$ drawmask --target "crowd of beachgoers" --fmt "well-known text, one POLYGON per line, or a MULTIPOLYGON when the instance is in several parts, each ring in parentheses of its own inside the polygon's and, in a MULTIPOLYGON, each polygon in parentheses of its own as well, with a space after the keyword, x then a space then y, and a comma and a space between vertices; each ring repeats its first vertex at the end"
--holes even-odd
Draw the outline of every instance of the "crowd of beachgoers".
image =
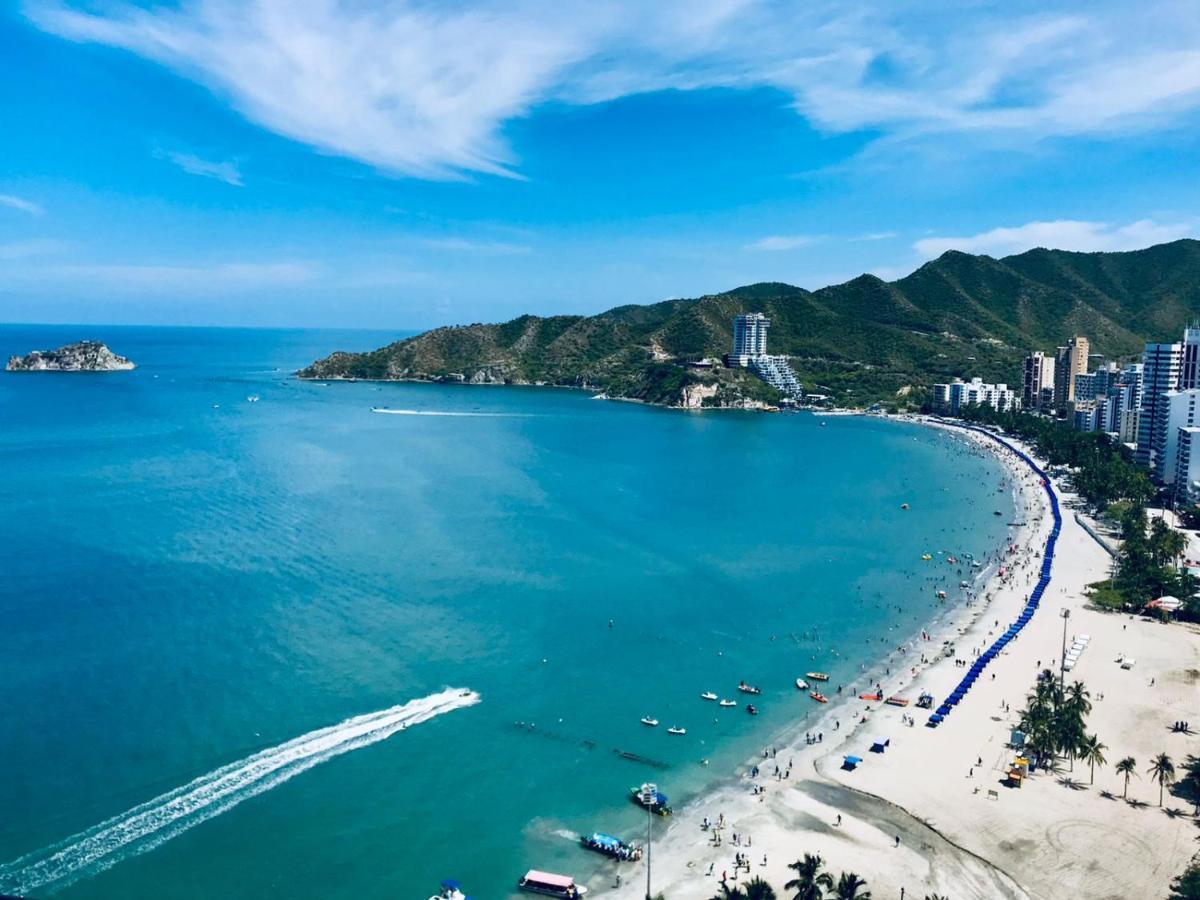
MULTIPOLYGON (((937 728, 927 727, 929 712, 912 705, 926 692, 939 702, 1020 613, 1039 578, 1051 521, 1048 492, 1037 472, 1013 452, 979 434, 948 428, 959 453, 999 457, 1005 468, 996 490, 1012 492, 1017 509, 1006 542, 977 558, 951 561, 932 550, 925 588, 947 593, 946 614, 911 638, 897 641, 872 670, 864 665, 859 682, 838 690, 823 717, 797 725, 715 790, 676 811, 675 821, 655 838, 654 888, 670 898, 709 898, 759 877, 780 888, 796 874, 787 867, 809 852, 865 878, 869 889, 879 895, 974 897, 1162 896, 1194 851, 1195 826, 1178 810, 1154 817, 1139 800, 1122 800, 1115 774, 1102 788, 1103 768, 1092 787, 1054 770, 1033 775, 1016 789, 1007 776, 1020 751, 1010 745, 1020 709, 1041 670, 1059 671, 1064 643, 1088 632, 1091 649, 1076 662, 1071 677, 1085 680, 1095 702, 1089 727, 1097 729, 1113 752, 1147 761, 1166 748, 1180 758, 1200 752, 1192 732, 1171 725, 1200 716, 1200 632, 1088 608, 1085 586, 1107 576, 1109 556, 1069 515, 1063 519, 1050 581, 1040 610, 990 664, 968 698, 937 728), (1138 659, 1136 669, 1122 668, 1117 659, 1138 659), (890 697, 907 699, 907 706, 887 704, 890 697)), ((597 884, 594 889, 634 897, 636 879, 626 875, 623 887, 597 884)))

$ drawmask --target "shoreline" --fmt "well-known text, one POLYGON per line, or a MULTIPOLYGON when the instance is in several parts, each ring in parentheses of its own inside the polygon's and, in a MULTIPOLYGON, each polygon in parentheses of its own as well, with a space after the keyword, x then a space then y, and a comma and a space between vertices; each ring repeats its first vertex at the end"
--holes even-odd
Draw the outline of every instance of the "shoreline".
MULTIPOLYGON (((1158 816, 1171 841, 1153 845, 1138 837, 1146 825, 1137 814, 1110 839, 1114 851, 1083 865, 1114 814, 1112 792, 1093 788, 1086 800, 1106 806, 1090 821, 1069 808, 1081 786, 1044 774, 1034 775, 1023 790, 1007 790, 998 783, 1013 754, 1002 745, 1036 674, 1060 653, 1060 606, 1069 604, 1074 633, 1117 633, 1131 642, 1132 632, 1159 628, 1154 623, 1130 622, 1124 616, 1087 610, 1083 586, 1106 576, 1109 558, 1071 516, 1065 516, 1043 605, 1020 636, 997 656, 968 699, 937 730, 924 727, 929 711, 911 705, 926 690, 940 703, 963 672, 940 651, 948 639, 962 661, 985 649, 1017 615, 1040 574, 1040 563, 1052 525, 1049 496, 1032 469, 1011 451, 980 433, 924 416, 888 417, 942 429, 997 457, 1012 481, 1020 524, 1009 535, 1020 562, 979 581, 975 599, 949 608, 926 628, 931 661, 880 680, 884 698, 901 692, 912 702, 904 709, 848 697, 812 723, 805 719, 781 729, 773 756, 749 760, 716 789, 689 802, 654 842, 654 890, 672 898, 709 898, 719 892, 723 872, 733 885, 760 875, 779 891, 792 874, 785 866, 808 851, 823 856, 832 872, 855 871, 877 896, 947 894, 953 897, 1115 897, 1161 895, 1191 855, 1194 829, 1186 816, 1158 816), (1047 841, 1030 840, 1031 793, 1057 792, 1035 811, 1047 819, 1047 841), (844 717, 856 701, 863 705, 849 728, 829 731, 829 720, 844 717), (719 844, 699 823, 723 815, 727 823, 719 844), (892 741, 884 755, 870 753, 863 739, 879 735, 892 741), (752 793, 748 771, 762 762, 764 794, 752 793), (834 739, 815 745, 800 743, 805 731, 822 730, 834 739), (785 760, 797 770, 781 781, 766 773, 785 760), (865 760, 854 772, 841 769, 843 752, 865 760), (1132 841, 1148 864, 1121 858, 1132 841), (734 854, 747 856, 750 868, 734 869, 734 854), (901 724, 907 714, 917 719, 914 727, 901 724), (1026 663, 1014 672, 1014 657, 1026 663)), ((1200 716, 1200 631, 1176 624, 1153 635, 1171 646, 1160 678, 1189 683, 1191 695, 1173 697, 1169 719, 1200 716)), ((1109 746, 1110 766, 1132 741, 1121 728, 1096 724, 1118 705, 1098 690, 1094 667, 1119 681, 1127 673, 1111 663, 1110 648, 1096 640, 1071 678, 1085 679, 1095 698, 1088 726, 1109 746)), ((616 898, 642 896, 645 872, 640 866, 623 872, 624 888, 596 885, 592 891, 616 898)), ((855 683, 888 667, 898 652, 893 649, 855 683)), ((1194 742, 1171 751, 1178 765, 1185 754, 1199 752, 1194 742)), ((1029 448, 1006 436, 1003 440, 1035 459, 1029 448)), ((1148 749, 1136 756, 1141 769, 1154 753, 1148 749)), ((1063 492, 1050 484, 1061 505, 1063 492)))

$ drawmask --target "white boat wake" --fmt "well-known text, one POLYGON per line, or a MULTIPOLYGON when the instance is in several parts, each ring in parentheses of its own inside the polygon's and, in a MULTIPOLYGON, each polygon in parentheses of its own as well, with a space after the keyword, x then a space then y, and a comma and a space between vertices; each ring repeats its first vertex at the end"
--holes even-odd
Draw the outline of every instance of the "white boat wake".
POLYGON ((516 417, 521 418, 532 417, 532 414, 524 413, 496 412, 452 411, 419 410, 409 409, 397 409, 382 407, 372 407, 371 411, 375 413, 394 415, 419 416, 450 417, 516 417))
POLYGON ((107 869, 125 859, 154 849, 177 835, 336 756, 379 742, 402 730, 451 711, 480 703, 480 695, 470 690, 450 689, 400 705, 348 719, 336 725, 319 729, 227 765, 53 845, 0 866, 0 892, 23 895, 36 891, 44 895, 107 869))

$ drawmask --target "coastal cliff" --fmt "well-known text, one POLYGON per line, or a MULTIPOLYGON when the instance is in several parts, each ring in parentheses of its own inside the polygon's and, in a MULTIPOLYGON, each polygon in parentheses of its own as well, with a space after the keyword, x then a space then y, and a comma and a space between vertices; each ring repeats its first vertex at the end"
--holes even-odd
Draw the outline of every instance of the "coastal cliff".
POLYGON ((1084 253, 1039 249, 1001 259, 950 251, 898 281, 886 282, 870 274, 814 291, 772 281, 693 299, 676 299, 645 306, 624 305, 593 316, 522 316, 504 323, 441 327, 366 353, 336 352, 298 372, 299 378, 405 380, 508 384, 549 384, 602 390, 609 396, 674 406, 729 407, 775 403, 779 395, 745 371, 711 364, 731 349, 731 319, 739 313, 762 312, 769 318, 768 352, 787 356, 806 392, 829 396, 836 405, 863 407, 876 402, 896 407, 916 404, 931 384, 966 375, 1019 385, 1021 357, 1032 348, 1052 348, 1073 332, 1090 335, 1096 350, 1114 358, 1139 352, 1144 342, 1178 330, 1200 306, 1200 241, 1182 240, 1134 252, 1084 253))
POLYGON ((65 372, 103 372, 132 370, 136 365, 128 359, 115 354, 103 343, 94 341, 81 341, 48 351, 35 350, 24 356, 15 355, 9 358, 6 368, 8 372, 31 372, 42 371, 65 372))

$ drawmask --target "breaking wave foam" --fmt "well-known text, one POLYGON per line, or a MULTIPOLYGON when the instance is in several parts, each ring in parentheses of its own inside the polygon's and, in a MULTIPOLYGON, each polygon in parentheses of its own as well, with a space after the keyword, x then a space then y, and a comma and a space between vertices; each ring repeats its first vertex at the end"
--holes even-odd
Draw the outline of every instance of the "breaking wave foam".
POLYGON ((0 891, 22 895, 35 890, 48 893, 105 870, 128 857, 148 852, 181 833, 336 756, 379 742, 406 728, 481 701, 477 693, 461 689, 450 689, 400 705, 348 719, 336 725, 319 729, 217 769, 182 786, 53 845, 0 866, 0 891))

